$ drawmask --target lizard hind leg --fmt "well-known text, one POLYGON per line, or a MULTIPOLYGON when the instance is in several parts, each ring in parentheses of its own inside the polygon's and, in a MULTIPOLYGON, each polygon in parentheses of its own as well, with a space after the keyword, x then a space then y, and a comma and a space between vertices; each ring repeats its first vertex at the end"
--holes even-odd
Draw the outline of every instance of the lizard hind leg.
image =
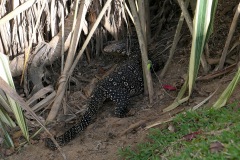
POLYGON ((128 107, 129 101, 129 94, 124 90, 118 90, 116 93, 110 96, 110 99, 115 102, 116 105, 115 110, 115 115, 120 118, 125 117, 125 116, 128 112, 129 111, 128 107))
POLYGON ((125 117, 129 110, 127 106, 129 104, 125 102, 127 101, 124 102, 117 102, 116 105, 115 111, 115 115, 120 118, 125 117))

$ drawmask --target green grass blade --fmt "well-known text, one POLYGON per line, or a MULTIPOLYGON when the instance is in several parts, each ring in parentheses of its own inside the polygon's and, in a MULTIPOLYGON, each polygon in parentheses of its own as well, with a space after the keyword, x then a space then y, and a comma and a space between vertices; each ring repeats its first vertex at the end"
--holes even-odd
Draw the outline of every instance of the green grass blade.
POLYGON ((174 109, 181 104, 187 101, 189 98, 188 96, 182 99, 182 98, 184 95, 187 89, 188 85, 188 79, 187 79, 179 92, 177 97, 171 105, 164 109, 163 108, 163 112, 167 112, 174 109))
POLYGON ((197 4, 193 26, 193 40, 192 44, 190 60, 189 67, 189 95, 191 94, 193 87, 195 83, 195 80, 197 76, 200 63, 201 56, 206 42, 209 37, 212 30, 213 16, 214 18, 217 2, 216 0, 200 0, 196 2, 198 3, 197 4))
POLYGON ((236 86, 239 81, 240 77, 240 67, 238 67, 238 70, 236 74, 228 86, 224 91, 219 98, 215 103, 213 106, 213 108, 218 109, 226 105, 227 102, 229 98, 233 92, 236 86))
POLYGON ((1 108, 0 106, 0 121, 5 123, 6 124, 10 127, 16 127, 16 125, 13 120, 9 117, 8 113, 6 112, 2 109, 1 108))
POLYGON ((190 59, 189 66, 188 80, 186 80, 173 104, 163 110, 164 112, 169 111, 175 108, 181 104, 182 103, 186 102, 189 98, 191 94, 193 86, 194 86, 196 77, 197 77, 201 57, 205 44, 213 30, 213 22, 217 4, 219 2, 216 0, 199 0, 198 2, 197 0, 197 5, 195 14, 193 30, 193 35, 191 53, 190 59), (189 91, 189 95, 186 97, 182 99, 187 89, 188 86, 189 91))
MULTIPOLYGON (((11 98, 7 95, 6 95, 7 97, 9 106, 10 106, 13 113, 20 128, 21 129, 24 136, 27 140, 28 142, 29 140, 29 135, 27 125, 26 125, 24 116, 22 111, 19 105, 11 98)), ((3 73, 0 75, 9 85, 10 86, 15 89, 15 87, 12 78, 9 66, 9 62, 7 56, 3 55, 5 54, 0 53, 0 73, 3 73)))
POLYGON ((120 149, 119 153, 121 157, 120 159, 139 160, 153 160, 157 159, 178 160, 221 160, 230 159, 235 160, 239 159, 240 151, 239 142, 240 144, 240 137, 235 135, 238 135, 240 131, 240 124, 239 117, 240 111, 238 105, 238 101, 233 103, 227 107, 224 107, 218 110, 206 108, 195 111, 187 111, 183 113, 176 115, 172 120, 170 124, 174 130, 168 128, 169 124, 165 124, 159 127, 153 128, 151 127, 149 131, 148 138, 145 142, 141 142, 131 147, 125 147, 120 149), (214 146, 215 142, 219 142, 220 143, 214 146))
POLYGON ((14 144, 9 134, 8 135, 8 131, 7 133, 6 130, 2 122, 1 121, 0 119, 0 129, 2 132, 4 139, 4 144, 7 145, 5 146, 9 148, 14 146, 14 144))

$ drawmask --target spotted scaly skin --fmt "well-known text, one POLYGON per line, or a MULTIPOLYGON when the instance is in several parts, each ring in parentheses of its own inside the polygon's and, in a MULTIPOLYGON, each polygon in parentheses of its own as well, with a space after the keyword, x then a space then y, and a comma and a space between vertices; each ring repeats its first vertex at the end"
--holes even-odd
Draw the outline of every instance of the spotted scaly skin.
MULTIPOLYGON (((84 114, 80 122, 71 128, 62 135, 56 138, 56 140, 61 147, 77 136, 82 131, 92 122, 92 118, 103 104, 104 101, 108 98, 115 102, 116 106, 115 109, 115 113, 117 117, 124 117, 128 110, 129 99, 130 97, 138 95, 142 93, 144 89, 143 76, 141 62, 138 55, 132 55, 131 57, 120 65, 108 76, 99 82, 93 91, 92 95, 88 104, 88 109, 84 114)), ((45 146, 49 148, 53 150, 57 149, 51 139, 47 138, 45 141, 45 146)))
MULTIPOLYGON (((62 146, 69 142, 77 136, 92 122, 93 118, 96 114, 99 109, 103 104, 104 101, 109 98, 116 104, 115 111, 115 115, 118 117, 124 117, 128 110, 129 99, 130 97, 138 95, 142 93, 144 89, 143 75, 142 70, 140 51, 139 45, 137 40, 131 39, 133 40, 125 41, 125 40, 114 42, 104 48, 105 53, 110 54, 127 55, 127 60, 121 64, 110 74, 98 83, 94 89, 90 98, 87 109, 82 118, 81 121, 68 130, 62 135, 55 138, 59 145, 62 146)), ((45 141, 45 146, 51 149, 55 151, 56 147, 51 139, 47 138, 45 141)), ((151 58, 155 61, 152 62, 153 68, 156 63, 161 69, 163 62, 157 59, 151 58)))

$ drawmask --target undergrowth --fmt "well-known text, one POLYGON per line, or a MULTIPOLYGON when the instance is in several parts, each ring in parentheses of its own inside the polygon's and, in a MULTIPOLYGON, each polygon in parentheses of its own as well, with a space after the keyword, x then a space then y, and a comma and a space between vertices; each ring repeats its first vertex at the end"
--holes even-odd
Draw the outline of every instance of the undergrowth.
POLYGON ((141 142, 138 145, 136 150, 134 150, 129 147, 124 148, 119 150, 119 154, 122 159, 137 160, 150 160, 169 159, 174 160, 203 159, 210 160, 214 159, 218 160, 225 159, 239 159, 240 155, 240 109, 237 102, 233 104, 222 108, 218 110, 210 109, 203 109, 196 111, 190 111, 177 115, 175 119, 168 125, 174 128, 170 130, 168 129, 159 130, 161 129, 151 129, 149 135, 148 134, 149 140, 148 142, 141 142))

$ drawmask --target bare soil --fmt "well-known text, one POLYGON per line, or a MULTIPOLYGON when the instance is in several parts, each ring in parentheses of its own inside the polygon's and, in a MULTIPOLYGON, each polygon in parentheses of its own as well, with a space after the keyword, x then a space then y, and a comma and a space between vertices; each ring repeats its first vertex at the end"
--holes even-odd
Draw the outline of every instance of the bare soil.
MULTIPOLYGON (((218 90, 214 96, 208 102, 209 106, 217 99, 233 77, 237 70, 233 70, 226 75, 204 81, 197 81, 196 87, 190 101, 180 106, 171 112, 164 113, 161 111, 172 103, 184 81, 185 76, 187 72, 191 44, 190 35, 184 33, 184 38, 180 42, 171 65, 166 75, 163 79, 158 78, 161 72, 158 72, 153 76, 155 92, 155 99, 153 105, 149 105, 147 96, 142 95, 131 98, 131 109, 128 117, 122 118, 116 118, 113 114, 114 104, 111 102, 106 102, 99 113, 95 122, 88 127, 81 135, 62 148, 63 151, 66 155, 67 159, 72 160, 108 160, 120 159, 119 155, 117 154, 119 149, 125 147, 130 146, 134 148, 139 142, 147 141, 148 129, 145 127, 157 122, 166 120, 178 113, 183 111, 198 104, 206 98, 218 88, 218 90), (175 86, 179 89, 175 91, 166 91, 161 86, 165 84, 175 86)), ((34 144, 30 144, 26 145, 17 152, 10 156, 5 158, 9 160, 52 160, 63 159, 59 151, 52 151, 46 148, 42 139, 41 139, 34 144)), ((219 0, 220 4, 218 8, 216 19, 218 19, 223 13, 226 18, 224 18, 225 22, 217 21, 218 25, 215 31, 219 31, 219 27, 227 25, 228 27, 219 34, 214 34, 210 48, 210 53, 215 59, 216 54, 211 54, 216 51, 220 52, 223 48, 228 30, 235 11, 233 8, 238 3, 228 3, 232 1, 223 1, 219 0), (213 42, 217 46, 222 46, 211 49, 213 42), (230 6, 228 11, 225 11, 225 5, 230 6)), ((71 91, 70 97, 67 103, 76 108, 79 104, 83 107, 86 102, 87 101, 79 96, 79 91, 71 91)), ((240 87, 237 87, 234 94, 231 98, 230 103, 240 98, 239 92, 240 87)), ((155 126, 155 128, 162 128, 167 126, 166 122, 165 124, 155 126)), ((201 68, 199 75, 203 75, 201 68)), ((96 62, 92 62, 91 65, 96 64, 96 62)), ((94 75, 89 75, 89 77, 94 77, 94 75)), ((66 126, 72 125, 68 123, 66 126)))

